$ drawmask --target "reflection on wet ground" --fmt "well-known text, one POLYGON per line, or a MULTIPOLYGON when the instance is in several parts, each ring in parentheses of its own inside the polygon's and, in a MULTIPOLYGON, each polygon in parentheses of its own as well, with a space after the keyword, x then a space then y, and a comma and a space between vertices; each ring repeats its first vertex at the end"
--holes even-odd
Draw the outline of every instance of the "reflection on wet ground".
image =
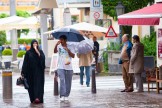
MULTIPOLYGON (((133 93, 135 92, 127 93, 122 93, 120 92, 124 87, 123 81, 121 76, 101 76, 96 78, 97 93, 92 95, 91 91, 91 87, 86 87, 86 85, 81 86, 79 83, 79 77, 78 75, 74 75, 72 87, 71 94, 69 98, 69 101, 64 102, 60 102, 59 97, 60 96, 53 96, 53 76, 50 76, 46 75, 45 91, 44 98, 44 103, 42 104, 32 104, 30 103, 27 91, 22 87, 16 86, 15 82, 18 75, 14 73, 13 80, 13 98, 11 99, 3 99, 2 87, 2 83, 0 83, 0 108, 162 108, 162 93, 160 94, 156 94, 156 91, 151 91, 149 94, 147 91, 147 87, 146 83, 144 86, 145 88, 145 92, 141 93, 133 93)), ((0 80, 2 80, 1 76, 0 80)))

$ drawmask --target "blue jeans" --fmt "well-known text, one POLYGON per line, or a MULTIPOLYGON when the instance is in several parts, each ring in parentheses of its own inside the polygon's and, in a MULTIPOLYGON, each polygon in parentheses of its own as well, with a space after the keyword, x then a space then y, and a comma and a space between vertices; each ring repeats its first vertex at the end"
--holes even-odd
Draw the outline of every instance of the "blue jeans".
POLYGON ((59 69, 57 70, 60 81, 60 97, 63 96, 68 97, 70 95, 71 87, 72 80, 73 70, 69 70, 59 69))
POLYGON ((86 85, 90 86, 89 85, 90 81, 90 66, 81 66, 80 69, 80 84, 83 84, 83 79, 84 73, 84 69, 85 67, 86 80, 86 85))

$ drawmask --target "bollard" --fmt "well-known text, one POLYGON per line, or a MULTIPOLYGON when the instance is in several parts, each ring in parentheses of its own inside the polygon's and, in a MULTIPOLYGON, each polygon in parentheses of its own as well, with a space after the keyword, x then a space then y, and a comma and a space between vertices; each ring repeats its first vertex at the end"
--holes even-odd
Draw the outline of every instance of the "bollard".
POLYGON ((3 95, 3 99, 12 99, 12 71, 10 70, 3 70, 2 73, 2 83, 3 95))
POLYGON ((59 95, 58 90, 58 76, 57 71, 53 72, 55 73, 54 78, 54 96, 58 96, 59 95))
POLYGON ((95 69, 92 69, 92 81, 91 79, 92 83, 91 81, 92 86, 91 87, 91 91, 92 93, 96 93, 96 84, 95 73, 95 69))

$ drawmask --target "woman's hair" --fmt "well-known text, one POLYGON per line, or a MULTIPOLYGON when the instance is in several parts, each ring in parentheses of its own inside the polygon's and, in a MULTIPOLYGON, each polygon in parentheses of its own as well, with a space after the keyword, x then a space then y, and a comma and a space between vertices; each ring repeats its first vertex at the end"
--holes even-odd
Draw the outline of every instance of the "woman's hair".
POLYGON ((139 42, 140 40, 138 35, 134 35, 133 38, 135 40, 139 42))
POLYGON ((66 35, 62 35, 58 38, 60 39, 67 40, 67 39, 66 35))

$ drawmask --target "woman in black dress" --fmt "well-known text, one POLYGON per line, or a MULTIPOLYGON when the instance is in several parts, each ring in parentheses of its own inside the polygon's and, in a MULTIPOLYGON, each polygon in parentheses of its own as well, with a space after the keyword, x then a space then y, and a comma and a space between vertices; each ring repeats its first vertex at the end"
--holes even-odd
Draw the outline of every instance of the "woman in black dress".
POLYGON ((22 73, 21 71, 22 77, 23 75, 25 79, 26 77, 29 87, 28 91, 31 103, 43 103, 44 87, 44 83, 45 77, 44 79, 45 62, 45 56, 42 50, 40 50, 38 44, 37 40, 32 40, 31 45, 31 49, 26 52, 22 68, 22 73))

